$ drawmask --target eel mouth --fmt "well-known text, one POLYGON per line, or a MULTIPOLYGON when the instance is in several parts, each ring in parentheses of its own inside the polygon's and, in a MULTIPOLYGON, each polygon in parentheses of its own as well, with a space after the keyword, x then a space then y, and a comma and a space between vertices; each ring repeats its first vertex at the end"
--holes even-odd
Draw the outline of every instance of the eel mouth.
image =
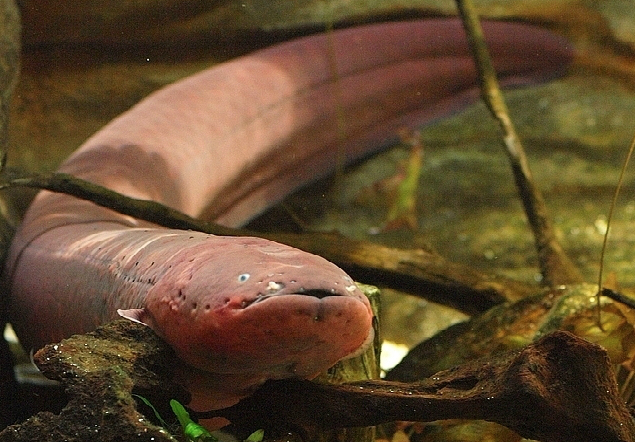
POLYGON ((342 296, 341 294, 336 292, 332 292, 328 290, 320 289, 310 289, 306 290, 300 291, 291 294, 298 295, 309 296, 321 299, 328 297, 335 296, 342 296))
POLYGON ((280 292, 271 294, 266 294, 260 293, 255 297, 251 300, 247 300, 243 301, 242 306, 243 308, 247 308, 252 305, 260 303, 268 299, 273 298, 280 296, 289 296, 293 295, 302 296, 312 297, 318 299, 324 299, 330 297, 336 297, 345 296, 342 294, 337 292, 324 289, 307 289, 305 290, 301 290, 294 292, 288 292, 284 293, 280 292))

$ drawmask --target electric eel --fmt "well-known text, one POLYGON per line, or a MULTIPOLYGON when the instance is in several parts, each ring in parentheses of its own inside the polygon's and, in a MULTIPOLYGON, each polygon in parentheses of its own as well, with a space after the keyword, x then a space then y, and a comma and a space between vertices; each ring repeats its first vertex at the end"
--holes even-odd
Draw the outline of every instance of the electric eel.
MULTIPOLYGON (((58 169, 132 197, 157 201, 183 212, 231 226, 240 226, 299 187, 330 173, 341 155, 350 163, 395 141, 398 129, 422 125, 455 111, 478 97, 476 72, 458 19, 432 19, 366 25, 300 38, 257 51, 210 68, 153 93, 92 136, 58 169), (338 126, 338 115, 344 116, 344 127, 338 126)), ((66 195, 42 191, 36 196, 13 239, 4 273, 10 290, 10 321, 27 350, 88 330, 122 315, 149 325, 173 347, 187 368, 184 383, 194 393, 194 407, 205 409, 223 408, 236 402, 267 380, 291 377, 312 378, 342 359, 361 352, 373 338, 371 309, 365 296, 346 273, 323 258, 260 238, 217 236, 156 226, 66 195)), ((535 84, 562 75, 573 57, 568 41, 546 30, 524 24, 485 21, 483 26, 500 80, 507 85, 535 84)))

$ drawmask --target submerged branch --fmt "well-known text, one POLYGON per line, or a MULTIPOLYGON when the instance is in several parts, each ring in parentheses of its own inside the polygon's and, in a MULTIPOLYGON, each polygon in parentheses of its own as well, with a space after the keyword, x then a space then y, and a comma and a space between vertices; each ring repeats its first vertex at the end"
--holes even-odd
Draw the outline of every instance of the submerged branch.
POLYGON ((283 234, 254 232, 244 229, 234 229, 196 219, 157 202, 130 198, 109 189, 63 173, 50 173, 10 179, 0 183, 0 189, 18 186, 35 188, 68 194, 133 217, 169 228, 200 231, 212 234, 234 236, 258 236, 281 242, 324 257, 348 271, 352 277, 365 283, 394 288, 437 302, 454 307, 469 314, 482 312, 499 303, 516 300, 533 292, 534 287, 509 280, 483 275, 465 266, 449 262, 439 255, 419 249, 399 249, 378 245, 370 242, 351 240, 337 234, 318 233, 298 234, 283 234))
POLYGON ((568 257, 557 239, 554 228, 549 218, 545 202, 532 176, 524 149, 511 120, 497 80, 495 71, 485 43, 481 26, 471 0, 456 0, 476 63, 481 85, 481 93, 486 105, 501 127, 506 150, 518 190, 530 225, 534 235, 542 275, 544 283, 550 287, 582 281, 582 276, 568 257))
MULTIPOLYGON (((198 230, 205 231, 199 228, 203 223, 181 212, 154 201, 131 198, 107 188, 73 176, 69 174, 53 172, 6 179, 0 182, 0 190, 12 187, 24 187, 47 190, 58 193, 62 193, 95 203, 100 206, 111 209, 119 213, 163 226, 177 229, 190 230, 198 230)), ((219 234, 228 234, 234 229, 227 229, 218 225, 218 232, 209 232, 219 234), (222 232, 224 228, 228 232, 222 232)))
POLYGON ((414 421, 425 422, 443 419, 481 419, 499 423, 515 431, 523 437, 548 442, 575 441, 635 441, 635 426, 630 414, 619 395, 613 371, 605 350, 567 332, 557 331, 517 352, 510 352, 497 357, 474 361, 439 373, 419 383, 402 383, 383 381, 367 381, 337 386, 316 384, 308 381, 272 381, 235 406, 215 413, 228 418, 237 425, 244 421, 257 428, 296 429, 309 433, 330 428, 366 426, 395 421, 414 421))

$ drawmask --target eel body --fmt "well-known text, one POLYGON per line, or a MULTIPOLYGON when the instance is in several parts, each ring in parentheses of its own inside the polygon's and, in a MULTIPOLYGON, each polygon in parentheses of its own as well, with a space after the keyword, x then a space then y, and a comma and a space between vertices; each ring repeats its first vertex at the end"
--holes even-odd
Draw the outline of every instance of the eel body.
MULTIPOLYGON (((155 92, 92 136, 59 169, 136 198, 156 200, 193 216, 202 216, 234 227, 245 222, 298 187, 329 172, 335 165, 338 148, 350 161, 386 145, 402 127, 422 124, 451 112, 477 96, 475 71, 459 21, 450 19, 375 24, 333 32, 331 39, 319 34, 276 45, 211 68, 155 92), (344 136, 338 128, 337 116, 340 110, 346 122, 344 136)), ((322 258, 283 245, 256 238, 229 238, 161 228, 65 195, 43 192, 36 196, 14 238, 5 271, 10 288, 10 320, 25 347, 36 348, 75 333, 84 332, 116 317, 118 309, 154 328, 187 364, 193 390, 204 390, 195 400, 197 407, 218 408, 232 404, 269 378, 311 377, 364 348, 372 338, 372 312, 363 294, 343 271, 322 258)), ((535 83, 562 74, 572 56, 565 40, 537 27, 486 21, 484 27, 500 78, 507 84, 535 83)))

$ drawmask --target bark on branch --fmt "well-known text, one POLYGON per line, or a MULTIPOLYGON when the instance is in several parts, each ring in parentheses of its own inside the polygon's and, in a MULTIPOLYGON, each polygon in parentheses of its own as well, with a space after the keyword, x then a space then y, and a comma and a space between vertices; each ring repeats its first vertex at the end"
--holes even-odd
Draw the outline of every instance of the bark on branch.
POLYGON ((584 281, 581 274, 568 257, 557 239, 555 230, 550 220, 544 199, 533 178, 525 152, 508 112, 484 38, 481 26, 471 0, 456 0, 478 71, 482 97, 486 105, 502 129, 504 142, 518 191, 529 223, 533 232, 544 284, 550 287, 584 281))
POLYGON ((366 426, 395 421, 431 421, 443 419, 480 419, 501 423, 524 437, 549 442, 634 441, 635 425, 619 394, 612 367, 604 349, 567 332, 557 331, 528 346, 520 352, 508 353, 494 359, 472 361, 465 365, 441 372, 420 383, 410 384, 382 381, 368 381, 338 386, 314 384, 308 381, 281 381, 268 383, 253 396, 219 413, 230 420, 273 429, 290 428, 305 434, 338 427, 366 426))

